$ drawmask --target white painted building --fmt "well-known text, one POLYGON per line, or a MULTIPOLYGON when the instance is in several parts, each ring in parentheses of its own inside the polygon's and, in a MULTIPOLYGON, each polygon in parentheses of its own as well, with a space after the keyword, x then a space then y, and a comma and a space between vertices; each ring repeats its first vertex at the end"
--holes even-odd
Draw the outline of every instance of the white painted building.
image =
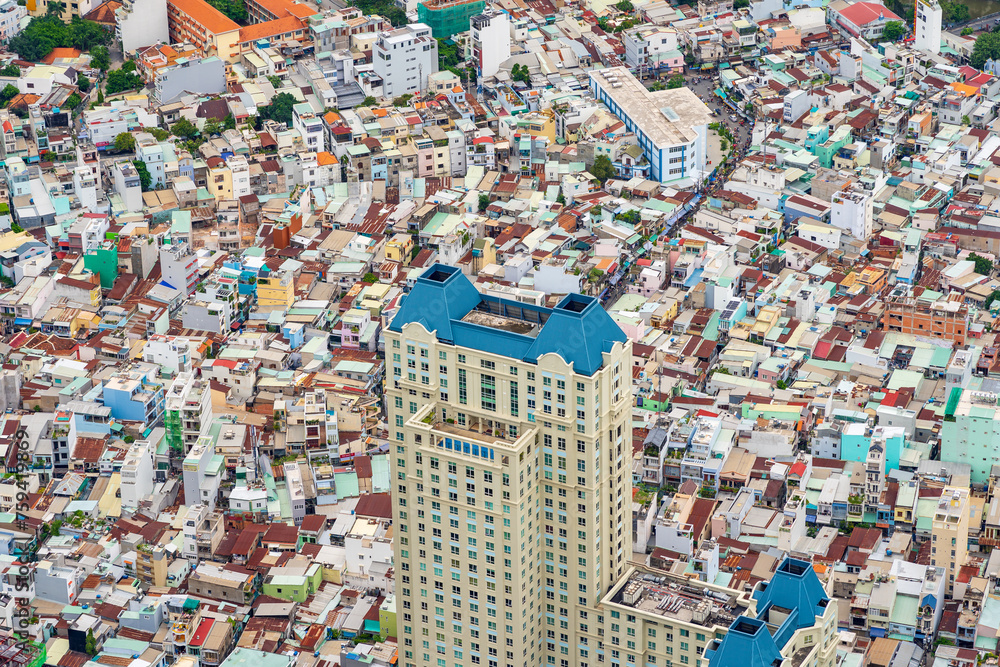
POLYGON ((252 194, 250 183, 250 172, 247 158, 241 155, 230 157, 226 163, 230 170, 232 175, 233 189, 233 197, 236 198, 252 194))
POLYGON ((114 165, 113 171, 115 186, 115 192, 121 196, 127 211, 134 212, 139 212, 143 210, 143 204, 140 178, 137 171, 131 162, 121 162, 114 165))
POLYGON ((373 67, 375 72, 383 81, 383 94, 389 98, 426 89, 428 76, 438 71, 438 54, 437 43, 432 35, 430 27, 422 23, 414 23, 394 30, 381 32, 373 44, 373 67))
POLYGON ((166 0, 121 0, 122 6, 115 11, 117 21, 116 32, 116 37, 125 53, 131 53, 140 48, 159 43, 169 43, 169 39, 166 0))
POLYGON ((0 4, 0 39, 6 41, 17 35, 21 30, 21 20, 27 16, 27 11, 26 7, 17 3, 16 0, 6 0, 0 4))
POLYGON ((153 448, 148 441, 136 441, 131 445, 121 470, 121 479, 120 494, 123 508, 137 508, 141 500, 152 493, 154 476, 153 448))
POLYGON ((854 238, 865 241, 871 237, 873 228, 873 199, 870 193, 859 188, 854 188, 836 192, 831 203, 831 224, 850 233, 854 238))
POLYGON ((932 53, 939 54, 942 38, 942 21, 943 11, 941 5, 935 0, 916 0, 916 14, 914 48, 932 53))
POLYGON ((155 101, 161 104, 171 103, 188 93, 214 94, 226 92, 225 62, 215 56, 204 58, 191 58, 172 66, 157 70, 153 96, 155 101))
POLYGON ((311 105, 306 101, 293 106, 292 124, 294 129, 299 133, 307 152, 325 152, 325 132, 323 120, 313 110, 311 105))
POLYGON ((589 72, 591 93, 625 124, 627 130, 635 134, 646 158, 650 164, 650 179, 664 183, 682 181, 698 182, 707 176, 707 128, 712 119, 711 111, 695 93, 687 88, 651 92, 625 67, 617 66, 589 72))
POLYGON ((480 78, 490 77, 495 75, 503 62, 510 58, 511 52, 511 46, 510 23, 507 14, 489 12, 472 17, 470 21, 473 59, 476 64, 477 73, 480 78))

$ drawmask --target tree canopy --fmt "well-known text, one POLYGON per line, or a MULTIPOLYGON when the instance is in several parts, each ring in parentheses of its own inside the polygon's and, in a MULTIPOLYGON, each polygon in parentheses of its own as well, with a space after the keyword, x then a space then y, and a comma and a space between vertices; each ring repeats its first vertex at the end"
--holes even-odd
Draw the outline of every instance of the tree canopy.
POLYGON ((671 76, 666 85, 666 89, 676 89, 681 88, 685 86, 685 79, 682 73, 678 73, 671 76))
POLYGON ((1000 58, 1000 34, 991 32, 982 34, 977 38, 974 46, 970 60, 970 65, 975 68, 980 69, 989 60, 995 60, 1000 58))
POLYGON ((91 67, 103 71, 107 71, 110 66, 110 54, 108 48, 102 45, 93 47, 90 51, 91 60, 90 63, 91 67))
POLYGON ((248 18, 248 13, 242 0, 208 0, 209 4, 235 22, 246 22, 248 18))
POLYGON ((530 82, 530 74, 528 66, 522 66, 519 64, 514 64, 511 70, 511 76, 512 80, 521 82, 527 84, 530 82))
POLYGON ((6 106, 19 92, 18 88, 8 83, 0 92, 0 106, 6 106))
POLYGON ((974 262, 975 266, 974 270, 976 273, 987 277, 991 275, 993 267, 993 263, 988 259, 971 252, 968 257, 969 260, 974 262))
POLYGON ((200 133, 195 125, 185 118, 180 118, 171 128, 172 133, 177 136, 182 138, 189 139, 200 133))
MULTIPOLYGON (((109 43, 112 35, 96 22, 82 20, 77 16, 67 25, 55 13, 42 16, 32 18, 28 25, 17 35, 10 40, 9 47, 25 60, 38 61, 42 59, 58 47, 70 47, 86 50, 109 43)), ((50 8, 56 3, 49 3, 50 8)))
POLYGON ((115 137, 114 144, 115 150, 121 152, 130 152, 135 149, 136 141, 134 136, 128 132, 122 132, 115 137))
POLYGON ((405 11, 395 4, 394 0, 356 0, 352 4, 367 15, 377 14, 388 20, 395 27, 406 25, 408 22, 405 11))
POLYGON ((132 164, 135 168, 139 176, 142 192, 149 191, 152 183, 152 178, 144 161, 140 160, 133 160, 132 164))
POLYGON ((292 108, 297 102, 296 98, 292 95, 288 93, 279 93, 272 98, 270 104, 264 107, 258 109, 259 113, 259 119, 270 119, 290 126, 292 122, 292 108))
POLYGON ((906 25, 900 21, 889 21, 884 25, 882 40, 888 42, 895 42, 900 40, 906 35, 907 29, 906 25))
POLYGON ((610 159, 607 155, 600 155, 595 158, 593 166, 589 170, 592 175, 600 180, 602 184, 609 179, 614 177, 615 173, 613 165, 610 159))
POLYGON ((122 66, 122 68, 108 72, 107 79, 105 87, 108 95, 143 87, 143 82, 141 76, 134 72, 135 65, 129 61, 122 66), (131 70, 125 69, 130 63, 132 66, 131 70))

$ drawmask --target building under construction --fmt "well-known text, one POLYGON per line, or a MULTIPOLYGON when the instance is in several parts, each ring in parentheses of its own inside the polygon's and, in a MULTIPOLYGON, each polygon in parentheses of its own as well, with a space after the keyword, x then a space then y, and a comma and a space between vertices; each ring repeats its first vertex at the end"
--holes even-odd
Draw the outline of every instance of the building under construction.
POLYGON ((470 30, 470 21, 471 17, 482 13, 485 6, 484 0, 427 0, 418 4, 418 21, 427 25, 432 29, 432 33, 435 38, 443 39, 448 38, 456 34, 470 30))

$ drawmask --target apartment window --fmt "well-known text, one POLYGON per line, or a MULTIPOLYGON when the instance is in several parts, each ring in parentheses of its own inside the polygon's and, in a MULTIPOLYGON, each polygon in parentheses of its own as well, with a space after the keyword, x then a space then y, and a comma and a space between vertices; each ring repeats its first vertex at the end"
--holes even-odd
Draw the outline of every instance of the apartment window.
POLYGON ((496 389, 494 376, 485 374, 481 376, 481 401, 482 409, 490 411, 496 411, 496 389))
POLYGON ((463 368, 458 370, 459 396, 459 404, 467 404, 467 379, 466 372, 463 368))

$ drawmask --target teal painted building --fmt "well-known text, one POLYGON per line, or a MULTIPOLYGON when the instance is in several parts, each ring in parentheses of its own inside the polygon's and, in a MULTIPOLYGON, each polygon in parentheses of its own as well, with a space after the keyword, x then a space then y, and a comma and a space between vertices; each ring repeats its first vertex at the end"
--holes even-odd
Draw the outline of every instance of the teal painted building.
POLYGON ((847 424, 844 429, 841 439, 841 459, 845 461, 854 461, 864 463, 867 459, 873 435, 877 438, 884 437, 885 447, 885 472, 899 469, 900 458, 906 443, 905 432, 901 427, 890 427, 869 429, 866 424, 847 424))

